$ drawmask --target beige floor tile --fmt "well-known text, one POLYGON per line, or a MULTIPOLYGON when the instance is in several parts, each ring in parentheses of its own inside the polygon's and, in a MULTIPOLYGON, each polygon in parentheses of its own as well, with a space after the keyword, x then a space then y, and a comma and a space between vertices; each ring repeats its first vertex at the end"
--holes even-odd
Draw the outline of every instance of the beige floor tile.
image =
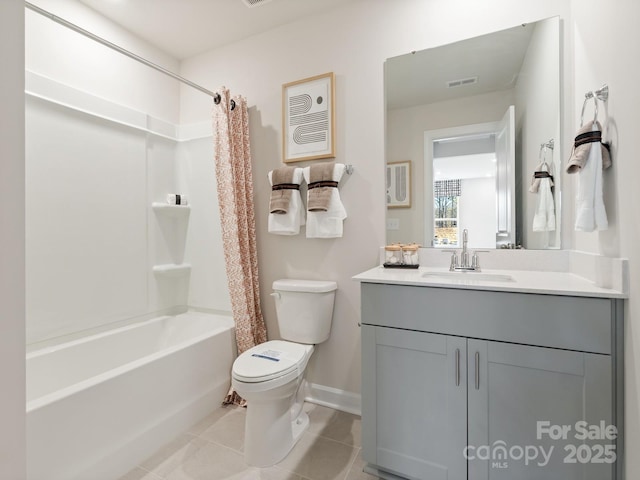
POLYGON ((193 455, 201 448, 208 443, 205 440, 185 434, 183 434, 170 443, 166 445, 140 465, 143 469, 147 470, 160 477, 164 477, 166 475, 193 455))
POLYGON ((376 478, 362 472, 363 463, 360 457, 360 417, 313 404, 304 404, 311 420, 309 429, 287 457, 276 466, 268 468, 256 468, 245 465, 243 453, 246 409, 233 406, 221 407, 193 427, 189 431, 161 449, 152 457, 130 472, 122 480, 156 480, 160 479, 177 480, 369 480, 376 478))
POLYGON ((138 467, 136 467, 118 480, 158 480, 161 478, 152 473, 142 469, 138 467))
POLYGON ((202 420, 188 429, 186 433, 188 433, 197 436, 209 428, 213 425, 219 420, 231 412, 238 410, 244 410, 246 409, 233 405, 225 405, 219 407, 206 417, 202 420))
POLYGON ((365 463, 362 459, 361 454, 361 449, 358 449, 357 454, 345 480, 377 480, 378 477, 365 473, 363 470, 365 463))
POLYGON ((309 416, 310 423, 308 432, 335 440, 353 446, 360 447, 361 443, 361 420, 359 416, 318 405, 306 403, 304 407, 309 416))
POLYGON ((221 445, 211 443, 207 443, 194 454, 185 460, 182 464, 178 466, 166 476, 166 480, 237 480, 245 478, 249 479, 262 477, 251 477, 251 468, 246 465, 242 454, 221 445))
POLYGON ((311 480, 343 480, 346 476, 358 450, 351 446, 309 433, 305 433, 297 444, 285 459, 281 462, 277 466, 311 480))
POLYGON ((198 435, 201 438, 228 447, 242 453, 244 446, 244 434, 246 414, 246 410, 241 408, 230 410, 198 435))

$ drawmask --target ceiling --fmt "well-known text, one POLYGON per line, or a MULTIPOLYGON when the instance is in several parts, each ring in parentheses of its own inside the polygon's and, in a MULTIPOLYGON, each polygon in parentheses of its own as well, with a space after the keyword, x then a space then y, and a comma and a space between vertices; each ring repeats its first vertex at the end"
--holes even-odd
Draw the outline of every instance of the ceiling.
POLYGON ((536 23, 533 23, 462 41, 435 48, 420 51, 388 59, 385 66, 387 109, 405 108, 463 97, 514 88, 536 23), (478 76, 478 83, 447 89, 446 82, 478 76))
POLYGON ((81 0, 79 1, 177 59, 181 60, 204 52, 269 30, 285 24, 327 11, 357 0, 265 0, 252 7, 248 7, 243 0, 81 0))

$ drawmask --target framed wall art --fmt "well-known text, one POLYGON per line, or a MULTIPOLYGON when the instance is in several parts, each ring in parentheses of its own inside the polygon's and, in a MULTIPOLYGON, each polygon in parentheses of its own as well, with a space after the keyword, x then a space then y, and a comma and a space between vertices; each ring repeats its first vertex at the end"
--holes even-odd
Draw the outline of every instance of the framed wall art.
POLYGON ((335 158, 335 79, 334 72, 320 75, 289 83, 283 85, 283 162, 287 163, 326 158, 335 158))
POLYGON ((388 162, 386 168, 386 195, 388 208, 411 208, 411 161, 401 161, 399 162, 388 162))

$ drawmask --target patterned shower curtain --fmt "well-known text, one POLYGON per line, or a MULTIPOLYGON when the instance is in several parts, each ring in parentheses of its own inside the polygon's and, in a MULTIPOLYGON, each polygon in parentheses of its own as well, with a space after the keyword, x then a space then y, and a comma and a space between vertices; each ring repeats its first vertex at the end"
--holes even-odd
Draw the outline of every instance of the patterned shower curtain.
MULTIPOLYGON (((223 87, 219 91, 221 98, 219 103, 213 105, 213 129, 215 166, 226 270, 234 320, 238 355, 248 349, 267 340, 267 333, 260 307, 260 296, 258 280, 258 270, 251 160, 246 99, 234 96, 235 108, 231 109, 231 98, 229 90, 223 87)), ((232 388, 223 402, 244 405, 244 401, 232 388)))

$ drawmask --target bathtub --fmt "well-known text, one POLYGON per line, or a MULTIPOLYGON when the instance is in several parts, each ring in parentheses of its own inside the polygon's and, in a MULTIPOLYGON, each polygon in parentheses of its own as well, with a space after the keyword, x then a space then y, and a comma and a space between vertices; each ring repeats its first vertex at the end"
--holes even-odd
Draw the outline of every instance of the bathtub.
POLYGON ((219 406, 229 387, 232 362, 235 357, 235 342, 233 321, 229 316, 189 312, 174 316, 164 316, 32 352, 27 355, 27 480, 115 480, 219 406))

